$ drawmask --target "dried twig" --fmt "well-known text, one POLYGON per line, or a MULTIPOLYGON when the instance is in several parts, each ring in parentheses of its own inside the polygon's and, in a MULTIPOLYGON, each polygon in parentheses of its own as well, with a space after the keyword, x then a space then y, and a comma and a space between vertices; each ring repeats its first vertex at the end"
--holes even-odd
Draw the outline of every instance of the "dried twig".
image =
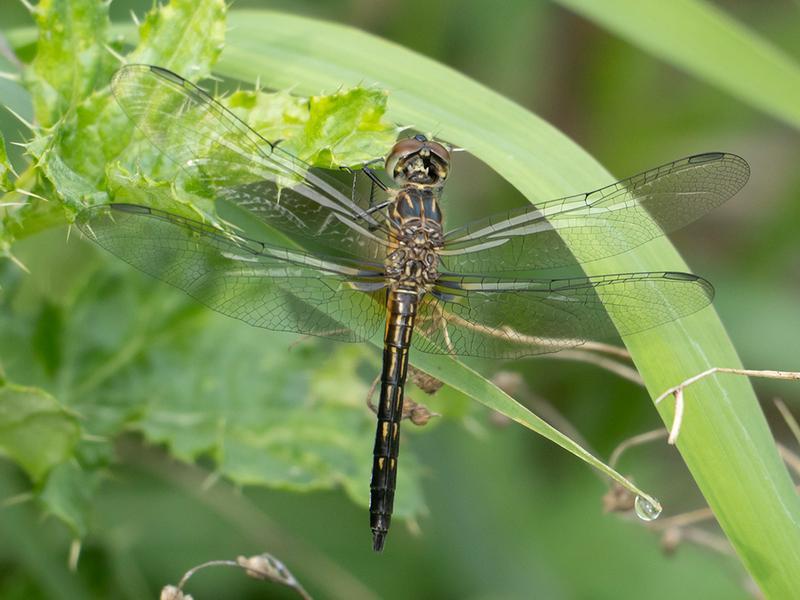
MULTIPOLYGON (((662 533, 661 544, 665 553, 670 554, 674 553, 682 542, 687 541, 727 556, 735 555, 733 548, 725 537, 697 526, 705 522, 717 522, 710 507, 704 507, 683 513, 645 523, 629 516, 634 504, 634 496, 613 481, 603 500, 604 512, 613 512, 622 513, 623 518, 634 520, 653 531, 662 533)), ((667 433, 662 430, 655 430, 635 436, 624 441, 612 452, 609 465, 613 467, 627 449, 662 439, 667 433)), ((795 473, 800 474, 800 456, 780 443, 777 444, 779 452, 784 461, 795 473)), ((794 421, 794 417, 787 410, 785 416, 788 422, 794 421)), ((800 492, 800 484, 794 488, 800 492)))
POLYGON ((202 490, 203 481, 207 478, 207 473, 198 466, 164 460, 164 454, 152 448, 135 444, 131 440, 123 439, 117 446, 125 461, 147 471, 172 489, 188 494, 221 518, 228 526, 234 528, 245 542, 256 547, 270 545, 280 546, 283 555, 292 557, 294 562, 302 562, 305 568, 306 578, 314 580, 319 588, 328 591, 332 597, 378 599, 378 595, 368 586, 315 546, 304 541, 284 530, 280 524, 272 520, 238 488, 222 480, 212 489, 202 490))
MULTIPOLYGON (((494 327, 471 322, 453 313, 449 313, 445 319, 443 309, 439 308, 437 317, 441 320, 490 337, 510 340, 522 346, 563 348, 579 347, 584 350, 606 353, 626 359, 630 359, 630 354, 625 348, 605 343, 572 338, 553 338, 524 334, 506 325, 499 327, 494 327)), ((420 320, 419 329, 429 335, 436 329, 436 323, 427 328, 424 321, 420 320)), ((457 353, 453 347, 448 334, 445 340, 448 346, 448 353, 453 354, 457 353)))
POLYGON ((612 452, 609 459, 609 467, 614 468, 624 452, 630 448, 645 444, 665 437, 667 432, 663 429, 659 429, 639 434, 627 439, 620 443, 612 452))
POLYGON ((795 372, 771 370, 754 370, 718 367, 713 367, 686 380, 662 393, 655 401, 656 405, 671 394, 675 397, 675 413, 668 441, 672 446, 676 443, 680 430, 683 418, 684 404, 683 392, 685 388, 706 377, 719 373, 727 373, 755 377, 786 380, 800 380, 800 372, 795 372))
POLYGON ((183 588, 191 577, 201 570, 208 568, 223 566, 243 569, 248 576, 262 580, 275 582, 295 590, 303 600, 312 600, 310 596, 299 582, 282 562, 267 553, 249 557, 240 556, 235 560, 214 560, 195 566, 184 574, 177 586, 167 585, 161 590, 160 600, 192 600, 191 596, 184 593, 183 588))
POLYGON ((638 371, 633 367, 596 353, 582 347, 581 348, 570 350, 565 350, 555 353, 542 355, 543 358, 578 361, 594 365, 611 372, 640 386, 644 386, 644 382, 638 371))

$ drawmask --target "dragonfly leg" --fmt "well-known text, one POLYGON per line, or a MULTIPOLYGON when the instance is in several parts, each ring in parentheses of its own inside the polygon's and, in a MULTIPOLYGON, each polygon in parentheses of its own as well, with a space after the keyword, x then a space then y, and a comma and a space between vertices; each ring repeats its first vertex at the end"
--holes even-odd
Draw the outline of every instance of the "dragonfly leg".
MULTIPOLYGON (((403 410, 401 419, 407 419, 417 426, 423 426, 427 424, 431 418, 441 416, 440 414, 432 411, 422 404, 415 401, 407 396, 404 400, 403 410)), ((409 373, 414 383, 427 394, 434 394, 443 384, 439 381, 424 373, 410 366, 409 367, 409 373)), ((366 399, 366 405, 371 412, 376 415, 378 414, 378 409, 372 399, 374 395, 381 378, 379 374, 373 381, 367 394, 366 399)))
POLYGON ((385 208, 391 204, 390 199, 379 204, 372 206, 368 210, 364 212, 364 216, 369 215, 373 213, 381 210, 385 208))
MULTIPOLYGON (((354 218, 362 219, 370 215, 387 207, 392 201, 386 201, 375 205, 375 191, 376 187, 384 191, 388 191, 388 187, 381 181, 373 170, 368 165, 378 161, 382 161, 382 159, 377 159, 366 164, 359 169, 370 179, 369 208, 358 214, 354 218)), ((351 200, 353 204, 357 204, 356 191, 357 171, 349 167, 343 166, 340 169, 352 175, 351 200)), ((368 228, 371 232, 378 228, 376 225, 370 224, 368 228)))
POLYGON ((367 394, 366 401, 367 406, 371 412, 377 415, 378 410, 374 403, 372 399, 380 381, 380 375, 377 375, 373 381, 369 389, 367 394))
POLYGON ((381 190, 386 191, 388 190, 388 186, 381 181, 375 172, 368 166, 369 162, 368 164, 363 166, 362 170, 367 177, 372 181, 373 185, 379 187, 381 190))
POLYGON ((351 168, 346 166, 341 166, 340 169, 345 172, 352 176, 351 195, 351 200, 354 204, 356 201, 356 179, 357 175, 355 171, 351 168))
POLYGON ((375 186, 379 188, 383 191, 388 191, 388 186, 384 183, 383 183, 375 172, 369 165, 378 162, 382 162, 382 159, 378 159, 366 163, 358 170, 345 166, 341 166, 340 169, 353 176, 351 190, 351 199, 354 203, 356 200, 356 185, 357 171, 359 170, 365 174, 371 181, 370 200, 370 207, 373 206, 375 186))

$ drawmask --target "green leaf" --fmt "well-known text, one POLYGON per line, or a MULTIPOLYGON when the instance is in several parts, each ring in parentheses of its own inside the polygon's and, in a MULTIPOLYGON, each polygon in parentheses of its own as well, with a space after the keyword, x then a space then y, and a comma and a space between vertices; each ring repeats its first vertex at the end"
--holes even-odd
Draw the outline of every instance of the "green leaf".
POLYGON ((108 17, 109 1, 87 0, 41 0, 31 11, 39 30, 36 56, 26 75, 27 85, 33 96, 34 113, 38 124, 48 128, 56 123, 58 119, 90 94, 97 85, 107 80, 114 65, 114 59, 105 47, 110 23, 108 17))
POLYGON ((59 465, 51 472, 39 496, 39 500, 44 508, 45 512, 54 516, 66 523, 76 537, 81 538, 85 537, 89 530, 88 516, 91 510, 91 504, 100 482, 101 472, 83 470, 74 460, 59 465))
MULTIPOLYGON (((80 426, 87 441, 74 445, 60 458, 72 460, 47 479, 39 497, 48 512, 63 520, 79 535, 83 535, 91 506, 88 496, 111 461, 111 445, 116 437, 131 431, 141 432, 149 442, 165 445, 173 456, 188 462, 210 457, 218 474, 242 485, 258 485, 301 491, 343 488, 356 503, 366 506, 374 419, 364 403, 370 380, 381 369, 376 356, 363 346, 328 343, 318 339, 298 341, 297 336, 266 332, 214 314, 181 293, 140 274, 127 265, 85 241, 63 246, 63 231, 54 231, 17 246, 20 257, 31 268, 31 275, 18 277, 13 269, 0 270, 3 294, 0 298, 0 359, 5 361, 13 378, 48 386, 60 381, 64 405, 81 416, 80 426), (55 301, 69 302, 68 306, 53 306, 55 301)), ((420 515, 425 510, 420 484, 420 469, 412 453, 407 452, 399 483, 404 487, 396 502, 398 516, 420 515)))
MULTIPOLYGON (((81 158, 79 164, 70 164, 68 156, 72 153, 62 145, 62 134, 75 134, 75 130, 67 131, 67 125, 63 124, 58 126, 54 135, 37 135, 28 147, 29 151, 37 158, 37 165, 54 189, 65 205, 75 211, 88 204, 104 201, 106 196, 97 179, 97 172, 102 176, 103 170, 92 172, 91 152, 87 152, 85 158, 81 158)), ((27 201, 29 206, 46 209, 35 199, 27 201)), ((20 211, 21 216, 25 216, 25 211, 20 211)))
MULTIPOLYGON (((109 86, 113 69, 109 69, 91 81, 92 87, 81 87, 82 95, 74 94, 75 111, 51 133, 41 134, 29 148, 32 154, 39 159, 41 168, 66 200, 74 202, 80 200, 86 204, 95 193, 105 194, 102 184, 106 164, 118 158, 130 144, 133 126, 112 97, 109 86)), ((173 0, 170 4, 153 7, 139 28, 140 43, 127 58, 131 62, 149 59, 158 64, 167 64, 196 78, 206 75, 217 57, 224 41, 225 6, 223 0, 205 0, 199 3, 185 0, 173 0)), ((48 47, 37 49, 36 63, 46 61, 48 47)), ((158 152, 148 145, 149 155, 155 156, 158 152)), ((139 159, 145 158, 148 153, 136 152, 139 159)), ((43 29, 39 37, 48 34, 43 29)))
POLYGON ((309 99, 310 116, 302 137, 293 141, 293 147, 302 153, 302 146, 319 149, 307 160, 313 164, 325 167, 346 166, 360 166, 377 156, 383 156, 387 154, 397 137, 398 129, 383 119, 387 102, 387 93, 380 91, 356 88, 325 96, 314 96, 309 99))
POLYGON ((47 375, 52 378, 59 370, 62 364, 63 356, 63 329, 64 314, 61 308, 53 303, 45 301, 42 305, 37 318, 31 342, 33 350, 47 375))
POLYGON ((231 110, 235 114, 266 139, 273 141, 297 138, 305 128, 309 118, 308 99, 293 95, 286 91, 270 93, 259 90, 238 90, 228 96, 220 99, 221 103, 231 110))
MULTIPOLYGON (((110 195, 138 185, 141 196, 168 202, 164 185, 175 178, 178 169, 137 132, 112 97, 106 80, 99 82, 99 89, 78 103, 75 110, 50 131, 37 133, 27 150, 38 159, 38 166, 73 213, 85 206, 107 202, 110 195), (143 178, 140 169, 147 173, 143 178)), ((237 92, 223 101, 239 116, 269 139, 282 140, 287 147, 311 163, 325 166, 360 165, 370 157, 385 154, 396 138, 397 129, 383 118, 386 106, 386 95, 380 91, 355 88, 330 95, 305 99, 293 97, 287 93, 237 92)), ((207 0, 201 3, 174 0, 150 11, 139 28, 139 44, 127 57, 129 63, 148 62, 169 67, 195 80, 209 72, 222 47, 225 28, 225 6, 223 1, 207 0)), ((213 214, 209 207, 199 207, 185 211, 209 217, 213 214)), ((173 204, 187 206, 187 198, 173 198, 173 204)))
POLYGON ((386 155, 397 138, 398 128, 384 118, 387 102, 386 92, 356 87, 327 95, 318 95, 305 99, 282 92, 268 94, 260 91, 238 91, 221 101, 266 139, 272 141, 281 141, 281 147, 315 166, 329 168, 344 166, 359 167, 376 156, 386 155))
POLYGON ((635 0, 612 0, 608 2, 597 2, 590 0, 557 0, 560 4, 655 56, 729 93, 740 100, 795 127, 800 127, 800 66, 787 54, 709 2, 698 0, 676 0, 669 2, 643 2, 635 0))
POLYGON ((173 0, 162 6, 156 5, 146 15, 139 28, 139 44, 127 57, 127 62, 131 64, 154 64, 182 74, 192 81, 196 81, 208 75, 211 67, 217 60, 225 41, 225 27, 226 6, 224 0, 173 0))
MULTIPOLYGON (((128 425, 143 432, 151 442, 167 444, 172 454, 188 462, 207 455, 214 459, 218 473, 240 485, 258 485, 300 491, 331 489, 342 486, 356 503, 367 506, 370 460, 375 421, 363 402, 370 384, 358 374, 363 371, 378 373, 380 368, 366 347, 307 340, 292 348, 298 336, 272 333, 231 322, 222 316, 203 314, 202 330, 195 321, 175 330, 169 340, 149 348, 146 368, 136 368, 115 377, 108 391, 96 394, 99 398, 124 394, 133 399, 149 398, 140 408, 141 417, 128 425), (221 348, 220 341, 233 335, 236 341, 221 348)), ((398 496, 398 515, 409 516, 422 511, 418 464, 410 453, 399 476, 403 491, 398 496)))
POLYGON ((6 382, 0 386, 0 449, 22 467, 34 482, 40 482, 53 467, 67 460, 72 454, 79 439, 80 431, 76 418, 47 393, 42 389, 21 386, 6 382))
MULTIPOLYGON (((113 69, 105 69, 89 82, 73 92, 71 102, 74 109, 50 130, 37 132, 27 149, 38 161, 38 166, 74 214, 82 207, 108 201, 106 165, 116 165, 118 160, 129 166, 127 171, 135 171, 135 163, 162 161, 156 149, 135 136, 133 125, 113 98, 109 86, 113 69)), ((198 2, 183 0, 173 0, 169 4, 156 6, 148 13, 139 29, 140 42, 127 58, 132 62, 150 60, 158 64, 168 65, 198 79, 209 72, 224 43, 225 7, 223 0, 205 0, 198 2)), ((35 10, 49 18, 40 20, 40 27, 48 26, 63 29, 51 15, 56 9, 67 10, 62 3, 51 4, 44 4, 35 10)), ((50 65, 51 46, 39 44, 34 65, 50 65)), ((83 13, 67 12, 76 19, 89 17, 83 13)), ((102 41, 105 30, 101 27, 96 42, 102 41)), ((32 83, 35 98, 43 93, 32 83)), ((41 29, 40 38, 48 36, 48 29, 41 29)), ((75 29, 83 31, 76 22, 75 29)), ((111 55, 103 48, 104 55, 111 55)))
MULTIPOLYGON (((224 0, 204 0, 200 2, 185 0, 173 0, 165 5, 156 5, 146 16, 139 28, 139 45, 125 58, 129 63, 148 62, 176 69, 195 80, 207 75, 217 58, 224 42, 225 20, 224 0)), ((155 161, 158 151, 150 145, 138 143, 139 137, 133 136, 133 125, 112 97, 109 86, 112 72, 109 72, 96 93, 87 98, 79 107, 74 118, 63 124, 54 140, 54 154, 76 172, 77 176, 88 179, 99 191, 105 192, 102 185, 105 165, 115 160, 155 161), (126 153, 133 140, 133 147, 126 153)), ((63 178, 58 178, 54 183, 61 191, 63 178)), ((80 190, 76 189, 69 194, 74 198, 80 190)), ((46 172, 49 166, 46 162, 43 166, 46 172)))
MULTIPOLYGON (((225 75, 253 81, 259 78, 271 87, 295 86, 300 93, 358 83, 396 90, 390 99, 388 116, 398 122, 440 132, 441 137, 472 152, 506 178, 533 202, 594 189, 614 179, 592 158, 557 130, 502 96, 441 65, 375 37, 337 25, 273 12, 235 11, 229 18, 237 33, 221 59, 218 70, 225 75)), ((767 596, 789 598, 800 585, 800 531, 797 526, 800 504, 749 383, 729 378, 712 378, 687 392, 687 413, 678 447, 692 474, 746 566, 767 596)), ((712 366, 738 367, 740 362, 715 312, 710 308, 677 322, 624 339, 652 395, 712 366)), ((498 389, 446 358, 412 354, 412 361, 448 383, 531 428, 539 427, 533 418, 498 389)), ((619 257, 587 265, 588 274, 659 269, 687 269, 685 264, 666 238, 619 257)), ((673 408, 667 401, 658 410, 667 424, 672 422, 673 408)))
MULTIPOLYGON (((34 186, 34 188, 39 197, 26 196, 19 192, 11 192, 8 196, 10 201, 14 203, 21 203, 22 206, 6 208, 0 220, 0 248, 9 248, 13 241, 21 237, 31 236, 38 232, 64 223, 64 207, 56 202, 50 202, 43 198, 57 196, 51 185, 34 186)), ((29 167, 20 179, 28 176, 35 178, 36 170, 29 167)), ((21 180, 17 180, 18 186, 21 180)))

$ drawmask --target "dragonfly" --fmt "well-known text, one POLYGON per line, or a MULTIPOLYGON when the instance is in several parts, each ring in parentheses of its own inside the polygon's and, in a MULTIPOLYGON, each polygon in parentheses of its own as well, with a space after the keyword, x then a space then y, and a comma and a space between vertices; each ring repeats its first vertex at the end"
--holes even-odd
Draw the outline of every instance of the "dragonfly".
POLYGON ((583 264, 623 253, 689 223, 735 195, 750 177, 747 162, 732 153, 713 152, 682 158, 593 191, 530 205, 446 230, 441 200, 451 169, 451 147, 420 134, 396 142, 384 163, 390 186, 368 166, 363 167, 375 194, 358 194, 330 170, 313 168, 275 142, 265 139, 202 89, 167 69, 148 65, 127 65, 115 74, 111 87, 118 104, 147 140, 178 167, 177 172, 207 190, 217 204, 239 209, 265 227, 256 234, 189 218, 153 204, 110 203, 82 210, 76 221, 84 235, 140 270, 170 284, 214 310, 257 327, 355 342, 377 339, 383 330, 383 357, 370 488, 370 524, 373 550, 383 550, 393 511, 405 386, 411 345, 420 351, 445 355, 507 359, 559 351, 585 343, 644 331, 692 314, 712 302, 713 285, 695 274, 667 271, 533 278, 528 274, 583 264))

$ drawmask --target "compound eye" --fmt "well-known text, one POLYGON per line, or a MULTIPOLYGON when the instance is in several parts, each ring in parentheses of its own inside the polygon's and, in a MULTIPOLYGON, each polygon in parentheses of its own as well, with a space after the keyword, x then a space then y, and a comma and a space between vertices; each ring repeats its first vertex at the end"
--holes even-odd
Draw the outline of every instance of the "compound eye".
POLYGON ((439 157, 445 164, 449 164, 450 160, 450 153, 443 145, 436 142, 428 142, 426 145, 432 153, 439 157))
POLYGON ((412 138, 399 141, 395 144, 388 156, 386 160, 385 167, 387 173, 390 177, 394 177, 394 171, 397 164, 400 160, 417 152, 425 145, 425 142, 412 138))

